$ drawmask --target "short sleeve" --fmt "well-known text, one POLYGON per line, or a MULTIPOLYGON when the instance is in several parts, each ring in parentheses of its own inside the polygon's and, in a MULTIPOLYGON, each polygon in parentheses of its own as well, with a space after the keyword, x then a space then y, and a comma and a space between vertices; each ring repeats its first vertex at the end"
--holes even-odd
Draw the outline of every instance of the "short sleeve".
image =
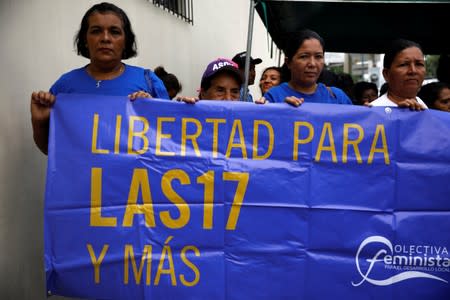
POLYGON ((267 101, 271 103, 275 103, 273 95, 270 92, 270 90, 266 92, 263 96, 267 101))

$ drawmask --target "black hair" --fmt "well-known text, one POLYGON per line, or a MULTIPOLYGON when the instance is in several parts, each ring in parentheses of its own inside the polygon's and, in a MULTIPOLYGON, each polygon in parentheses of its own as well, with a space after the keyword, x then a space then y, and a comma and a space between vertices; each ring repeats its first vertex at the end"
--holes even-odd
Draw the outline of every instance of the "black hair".
POLYGON ((82 19, 79 30, 75 37, 74 42, 77 50, 77 54, 87 58, 90 58, 89 52, 86 43, 86 37, 89 25, 89 18, 92 14, 97 13, 104 14, 112 12, 118 16, 122 20, 124 33, 125 33, 125 48, 122 54, 122 59, 127 59, 133 57, 137 55, 137 48, 134 34, 132 30, 130 21, 125 12, 120 8, 113 4, 105 2, 102 2, 91 7, 85 14, 82 19))
POLYGON ((348 99, 353 99, 353 91, 354 83, 353 79, 351 75, 347 73, 339 73, 338 75, 337 73, 337 78, 336 87, 337 87, 344 91, 344 93, 350 98, 348 99))
POLYGON ((322 71, 318 78, 317 82, 323 83, 324 85, 329 86, 337 86, 339 79, 339 75, 330 70, 325 67, 322 70, 322 71))
POLYGON ((439 81, 449 83, 450 85, 450 55, 443 54, 439 56, 438 66, 436 71, 436 75, 439 81))
POLYGON ((424 101, 429 108, 434 108, 434 102, 439 99, 439 95, 441 91, 445 88, 450 89, 450 84, 448 84, 444 82, 432 82, 421 87, 421 88, 418 94, 418 97, 424 101))
POLYGON ((291 73, 286 63, 286 61, 281 67, 281 82, 289 82, 291 78, 291 73))
POLYGON ((354 85, 353 90, 353 96, 357 103, 361 103, 362 102, 363 92, 367 90, 374 90, 378 95, 378 89, 376 84, 375 83, 362 81, 363 82, 358 82, 354 85))
POLYGON ((388 84, 387 82, 384 82, 380 88, 380 92, 379 94, 380 96, 386 93, 388 90, 389 89, 388 84))
POLYGON ((162 80, 167 91, 173 89, 176 93, 177 94, 182 90, 182 86, 177 77, 173 74, 166 71, 163 66, 157 66, 159 67, 155 68, 154 73, 162 80))
POLYGON ((405 49, 413 47, 419 48, 423 53, 423 51, 421 47, 418 43, 408 40, 404 39, 397 39, 393 41, 392 41, 390 45, 386 50, 383 62, 383 67, 387 69, 390 68, 394 60, 398 53, 399 53, 405 49))
POLYGON ((284 82, 282 81, 283 77, 282 79, 282 69, 279 67, 274 66, 270 66, 270 67, 265 68, 263 72, 261 73, 261 77, 262 79, 262 75, 267 71, 272 70, 277 71, 280 75, 280 82, 284 82))
POLYGON ((263 75, 266 71, 270 70, 274 70, 280 73, 281 75, 281 68, 279 67, 274 66, 270 66, 270 67, 265 68, 263 72, 262 73, 263 75))
POLYGON ((301 46, 305 40, 312 39, 317 39, 320 43, 324 51, 325 51, 324 42, 323 38, 320 35, 314 31, 308 29, 304 29, 299 32, 295 33, 287 42, 284 49, 284 53, 288 61, 290 61, 297 51, 301 46))

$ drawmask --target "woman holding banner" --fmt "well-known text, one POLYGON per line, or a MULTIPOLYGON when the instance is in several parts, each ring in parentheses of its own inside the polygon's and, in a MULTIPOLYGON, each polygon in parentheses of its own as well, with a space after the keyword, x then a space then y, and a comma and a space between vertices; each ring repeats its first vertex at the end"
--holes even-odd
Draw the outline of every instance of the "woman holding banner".
POLYGON ((152 72, 139 67, 124 64, 121 60, 137 56, 135 38, 129 19, 123 10, 113 4, 103 2, 93 6, 86 12, 81 22, 81 26, 75 38, 77 53, 89 59, 91 63, 87 65, 64 74, 54 83, 49 92, 43 91, 33 92, 31 96, 31 110, 33 133, 33 137, 36 144, 43 153, 47 154, 50 115, 50 111, 59 93, 74 93, 119 96, 129 96, 130 99, 155 97, 169 99, 167 92, 161 80, 152 72))
MULTIPOLYGON (((312 103, 349 104, 353 104, 346 94, 338 88, 333 87, 331 88, 317 81, 324 67, 324 41, 316 32, 309 30, 304 30, 299 33, 289 42, 284 50, 286 58, 286 62, 291 74, 291 79, 287 82, 283 83, 268 90, 264 95, 262 101, 275 102, 286 102, 295 106, 300 106, 303 102, 312 103)), ((257 103, 261 103, 260 99, 257 103)))
POLYGON ((399 39, 392 42, 385 54, 383 64, 383 75, 388 85, 388 89, 386 93, 370 103, 370 106, 382 106, 407 107, 413 110, 423 110, 427 108, 426 104, 417 96, 420 89, 426 73, 424 55, 419 44, 412 41, 399 39))

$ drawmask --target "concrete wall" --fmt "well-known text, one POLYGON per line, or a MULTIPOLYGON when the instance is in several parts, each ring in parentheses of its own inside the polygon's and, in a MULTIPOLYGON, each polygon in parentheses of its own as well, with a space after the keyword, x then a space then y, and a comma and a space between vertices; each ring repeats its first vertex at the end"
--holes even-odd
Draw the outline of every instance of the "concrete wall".
MULTIPOLYGON (((87 60, 76 55, 73 48, 73 39, 85 11, 98 1, 75 0, 0 0, 0 35, 3 39, 0 60, 0 277, 0 299, 9 300, 44 299, 46 295, 43 262, 43 198, 47 157, 38 151, 33 142, 30 120, 29 105, 31 91, 46 90, 63 72, 87 64, 87 60)), ((145 0, 111 1, 125 10, 130 18, 137 38, 139 55, 126 63, 153 68, 161 64, 169 71, 177 75, 182 82, 184 95, 195 95, 200 83, 200 77, 207 63, 218 57, 230 57, 246 48, 249 6, 250 1, 238 0, 194 0, 194 27, 180 20, 145 0)), ((252 56, 262 58, 265 62, 257 67, 257 80, 263 67, 276 64, 269 57, 265 30, 259 18, 256 14, 252 56)), ((257 88, 250 88, 255 96, 260 96, 257 88)), ((63 299, 58 296, 51 299, 63 299)))

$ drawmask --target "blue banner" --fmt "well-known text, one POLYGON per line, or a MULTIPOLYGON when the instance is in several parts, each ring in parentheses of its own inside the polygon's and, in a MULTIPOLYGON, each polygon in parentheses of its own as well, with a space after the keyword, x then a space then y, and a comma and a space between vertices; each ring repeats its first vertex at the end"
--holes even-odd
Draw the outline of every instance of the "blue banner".
POLYGON ((450 279, 450 118, 449 114, 437 111, 411 112, 405 109, 322 104, 305 104, 296 109, 285 104, 259 105, 241 102, 201 101, 195 105, 166 101, 139 99, 133 102, 124 97, 108 97, 85 95, 60 95, 52 109, 45 209, 45 258, 48 290, 50 294, 103 299, 450 299, 450 279))

